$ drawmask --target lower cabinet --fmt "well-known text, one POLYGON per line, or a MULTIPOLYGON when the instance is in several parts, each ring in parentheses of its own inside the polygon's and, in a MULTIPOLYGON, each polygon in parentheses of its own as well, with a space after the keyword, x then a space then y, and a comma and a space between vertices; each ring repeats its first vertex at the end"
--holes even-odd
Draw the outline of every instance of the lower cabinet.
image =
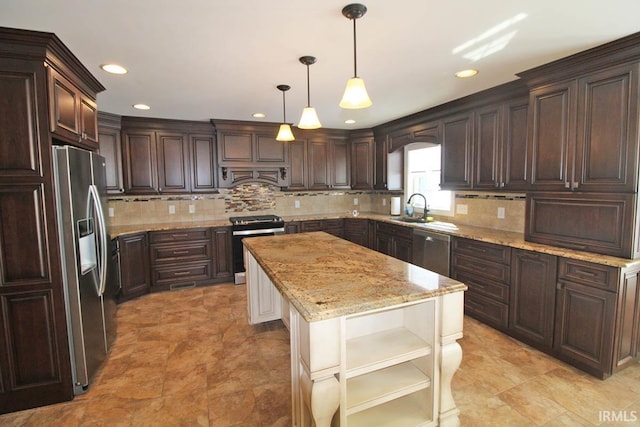
POLYGON ((213 279, 213 255, 211 233, 211 228, 192 228, 167 231, 158 231, 150 232, 150 252, 152 276, 152 285, 151 290, 154 292, 195 286, 213 279))
POLYGON ((369 247, 369 221, 367 220, 346 218, 344 221, 344 239, 345 239, 365 247, 369 247))
POLYGON ((408 227, 395 225, 381 222, 377 222, 375 234, 375 250, 382 253, 386 254, 406 262, 411 262, 413 258, 412 228, 408 227))
POLYGON ((555 297, 555 288, 557 256, 513 248, 511 262, 510 299, 509 304, 509 322, 508 327, 511 335, 523 341, 545 350, 551 350, 553 345, 554 331, 555 297))
POLYGON ((466 284, 469 288, 465 294, 465 313, 483 322, 500 330, 507 331, 509 320, 509 313, 511 248, 504 246, 462 238, 453 238, 451 261, 451 277, 466 284))
POLYGON ((227 280, 233 280, 234 272, 233 274, 232 253, 232 232, 231 227, 223 226, 225 227, 215 227, 211 229, 211 233, 213 242, 213 252, 212 256, 213 260, 213 275, 216 282, 226 281, 227 280))
POLYGON ((312 220, 300 221, 300 232, 306 232, 323 231, 341 238, 344 236, 344 227, 342 217, 337 219, 312 220))
POLYGON ((140 233, 129 234, 118 237, 120 258, 121 291, 117 302, 123 302, 142 295, 149 293, 151 285, 150 274, 148 237, 145 231, 140 233))

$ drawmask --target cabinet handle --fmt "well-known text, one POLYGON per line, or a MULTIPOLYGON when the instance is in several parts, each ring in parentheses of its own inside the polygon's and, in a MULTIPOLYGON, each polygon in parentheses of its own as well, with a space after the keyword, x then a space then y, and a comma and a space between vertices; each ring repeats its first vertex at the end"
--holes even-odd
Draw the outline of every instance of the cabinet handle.
POLYGON ((567 180, 564 185, 566 189, 567 188, 570 188, 570 184, 571 185, 567 180))
POLYGON ((176 272, 175 271, 174 276, 182 276, 189 275, 192 273, 189 271, 185 271, 181 272, 176 272))
POLYGON ((596 275, 596 273, 579 269, 577 269, 575 270, 577 274, 589 277, 595 277, 596 275))
POLYGON ((183 251, 173 251, 173 254, 176 255, 182 255, 189 254, 189 251, 185 250, 181 250, 183 251))
POLYGON ((187 238, 188 236, 188 234, 184 233, 186 234, 171 234, 172 238, 187 238))

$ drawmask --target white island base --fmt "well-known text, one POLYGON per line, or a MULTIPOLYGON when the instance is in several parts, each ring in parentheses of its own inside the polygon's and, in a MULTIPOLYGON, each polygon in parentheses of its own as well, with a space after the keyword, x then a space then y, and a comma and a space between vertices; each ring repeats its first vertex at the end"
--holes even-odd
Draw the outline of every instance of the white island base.
POLYGON ((463 291, 453 292, 382 308, 315 321, 307 322, 288 299, 281 295, 251 253, 245 251, 250 321, 255 323, 282 318, 290 330, 293 425, 302 427, 355 426, 387 426, 391 427, 412 426, 459 426, 458 413, 451 391, 451 379, 461 363, 462 351, 456 340, 462 337, 463 323, 463 291))

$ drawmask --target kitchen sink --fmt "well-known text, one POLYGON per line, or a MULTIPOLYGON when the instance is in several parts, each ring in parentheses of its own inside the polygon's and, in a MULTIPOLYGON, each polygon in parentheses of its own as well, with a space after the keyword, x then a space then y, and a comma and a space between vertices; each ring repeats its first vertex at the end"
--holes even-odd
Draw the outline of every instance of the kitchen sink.
POLYGON ((421 217, 391 217, 390 219, 397 221, 405 222, 410 223, 423 223, 430 222, 426 219, 421 217))

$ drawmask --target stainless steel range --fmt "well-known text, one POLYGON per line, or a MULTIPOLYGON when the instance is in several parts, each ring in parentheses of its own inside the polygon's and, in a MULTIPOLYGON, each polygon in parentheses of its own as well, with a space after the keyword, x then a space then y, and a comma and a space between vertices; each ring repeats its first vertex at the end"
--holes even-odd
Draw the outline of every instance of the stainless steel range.
POLYGON ((253 216, 238 216, 229 218, 232 224, 232 245, 233 257, 234 279, 235 284, 240 284, 245 283, 245 274, 242 239, 246 237, 252 237, 285 234, 284 221, 281 217, 274 215, 255 215, 253 216))

